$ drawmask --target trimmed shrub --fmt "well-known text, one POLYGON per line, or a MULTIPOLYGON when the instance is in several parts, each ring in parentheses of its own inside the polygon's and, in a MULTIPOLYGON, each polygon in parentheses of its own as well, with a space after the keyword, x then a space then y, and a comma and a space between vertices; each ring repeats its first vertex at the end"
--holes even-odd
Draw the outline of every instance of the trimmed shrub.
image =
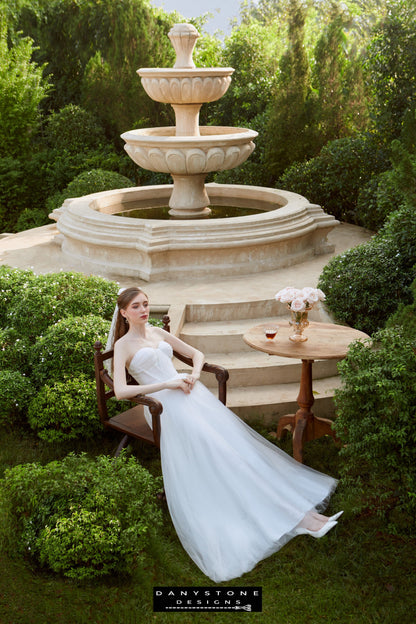
POLYGON ((71 315, 80 315, 94 314, 111 320, 119 287, 117 283, 95 276, 86 276, 80 273, 68 272, 61 272, 36 276, 21 289, 17 298, 13 298, 7 311, 6 322, 20 332, 20 334, 33 340, 47 329, 51 325, 61 319, 71 315))
POLYGON ((49 385, 44 385, 39 392, 31 401, 28 408, 27 417, 30 426, 42 440, 53 443, 80 438, 93 438, 102 428, 98 414, 95 381, 82 374, 75 377, 69 377, 49 385))
POLYGON ((83 454, 78 456, 71 454, 60 461, 54 461, 42 467, 39 463, 20 465, 6 471, 0 487, 5 509, 3 519, 2 534, 8 536, 13 526, 14 543, 9 544, 10 550, 18 546, 20 553, 30 555, 34 560, 67 577, 80 581, 95 579, 113 573, 128 575, 143 561, 143 554, 149 542, 149 537, 161 524, 161 513, 157 505, 156 493, 161 488, 161 479, 154 477, 132 457, 127 458, 124 452, 116 459, 103 456, 92 459, 83 454))
POLYGON ((338 320, 343 321, 370 334, 384 327, 389 316, 394 313, 400 303, 407 304, 412 301, 411 284, 416 274, 416 212, 412 206, 404 206, 388 217, 387 222, 376 236, 370 241, 332 258, 324 268, 317 285, 326 293, 326 304, 338 320))
POLYGON ((52 148, 58 146, 62 150, 67 150, 74 154, 97 148, 106 143, 106 139, 104 130, 96 117, 90 112, 74 104, 69 104, 58 111, 53 113, 48 117, 48 121, 45 130, 45 138, 48 144, 52 148))
POLYGON ((386 519, 392 532, 416 534, 416 437, 415 433, 416 411, 416 339, 410 339, 402 328, 382 330, 373 336, 373 341, 365 343, 357 342, 350 346, 347 356, 338 366, 343 384, 341 389, 336 390, 335 398, 338 415, 334 427, 343 444, 340 454, 342 459, 341 476, 345 489, 345 494, 351 501, 357 512, 370 508, 386 519))
POLYGON ((14 425, 16 420, 20 416, 27 406, 33 395, 34 390, 31 381, 21 373, 15 370, 0 370, 0 425, 14 425))
POLYGON ((7 323, 7 312, 9 307, 12 303, 15 296, 17 295, 20 297, 31 281, 36 277, 33 271, 13 268, 7 265, 0 265, 0 324, 4 327, 7 323))
POLYGON ((50 211, 60 207, 67 198, 75 198, 94 193, 115 189, 125 188, 134 186, 130 179, 114 171, 108 171, 101 169, 93 169, 84 172, 75 177, 67 186, 65 190, 52 196, 47 202, 47 206, 50 211))
POLYGON ((105 344, 110 328, 110 321, 94 315, 77 316, 70 316, 49 327, 42 336, 38 337, 31 351, 32 377, 35 383, 39 386, 61 380, 66 376, 76 376, 83 373, 90 379, 94 379, 93 346, 98 339, 105 344))
POLYGON ((353 136, 329 142, 322 150, 320 155, 308 161, 294 164, 286 170, 278 181, 276 186, 305 196, 312 202, 321 205, 325 211, 333 215, 338 219, 352 223, 357 223, 357 204, 360 191, 369 181, 372 177, 386 170, 390 165, 385 152, 375 143, 374 139, 366 135, 353 136))

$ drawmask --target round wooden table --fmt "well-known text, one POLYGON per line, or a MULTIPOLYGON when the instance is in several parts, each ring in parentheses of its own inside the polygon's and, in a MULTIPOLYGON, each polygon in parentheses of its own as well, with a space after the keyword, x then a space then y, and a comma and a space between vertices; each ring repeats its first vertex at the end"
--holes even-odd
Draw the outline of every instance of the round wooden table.
POLYGON ((314 400, 312 378, 312 367, 314 360, 325 359, 341 359, 346 356, 349 345, 356 340, 364 340, 370 338, 366 333, 344 326, 326 323, 310 322, 303 334, 309 339, 304 342, 292 342, 288 337, 294 332, 288 321, 276 321, 279 328, 276 338, 269 340, 264 336, 264 329, 273 325, 273 323, 262 324, 252 328, 243 336, 244 340, 250 347, 269 354, 292 358, 299 358, 302 362, 300 388, 297 400, 299 408, 297 412, 280 418, 277 429, 277 437, 280 439, 285 429, 291 430, 293 434, 293 458, 303 463, 303 443, 329 434, 336 439, 331 420, 323 418, 315 417, 311 410, 314 400))

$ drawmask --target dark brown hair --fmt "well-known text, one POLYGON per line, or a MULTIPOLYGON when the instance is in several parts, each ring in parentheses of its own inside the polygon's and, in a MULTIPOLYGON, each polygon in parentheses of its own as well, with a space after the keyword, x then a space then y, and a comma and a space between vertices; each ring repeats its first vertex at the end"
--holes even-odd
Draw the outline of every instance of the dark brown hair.
POLYGON ((113 347, 116 341, 128 332, 128 325, 125 321, 125 318, 121 315, 120 310, 124 310, 138 294, 143 294, 148 298, 147 294, 143 290, 138 287, 129 287, 122 291, 118 297, 117 301, 118 311, 115 327, 113 347))

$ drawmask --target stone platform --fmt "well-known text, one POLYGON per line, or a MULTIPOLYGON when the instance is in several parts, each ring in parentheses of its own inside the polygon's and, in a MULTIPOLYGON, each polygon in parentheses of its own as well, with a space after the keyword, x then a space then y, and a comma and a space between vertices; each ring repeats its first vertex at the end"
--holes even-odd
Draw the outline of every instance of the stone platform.
MULTIPOLYGON (((293 411, 296 404, 300 375, 300 361, 271 357, 249 349, 241 337, 248 328, 270 319, 275 322, 285 312, 274 300, 274 293, 286 286, 316 286, 322 270, 331 257, 368 240, 372 233, 359 227, 347 224, 341 224, 328 234, 328 242, 334 246, 334 252, 313 257, 305 262, 274 271, 223 278, 212 275, 196 280, 190 278, 160 281, 150 283, 130 278, 120 279, 120 286, 139 285, 149 296, 154 312, 170 312, 172 332, 205 352, 207 361, 218 363, 229 369, 230 378, 227 405, 243 418, 261 417, 274 422, 283 414, 293 411)), ((56 226, 53 224, 2 237, 0 241, 0 263, 20 268, 30 268, 37 273, 57 272, 61 270, 86 272, 84 263, 71 260, 62 253, 56 226)), ((320 416, 332 416, 334 411, 332 395, 339 382, 335 363, 323 361, 314 365, 315 413, 320 416)), ((323 308, 312 312, 312 320, 331 321, 323 308)), ((99 274, 104 277, 110 277, 103 266, 99 274)))

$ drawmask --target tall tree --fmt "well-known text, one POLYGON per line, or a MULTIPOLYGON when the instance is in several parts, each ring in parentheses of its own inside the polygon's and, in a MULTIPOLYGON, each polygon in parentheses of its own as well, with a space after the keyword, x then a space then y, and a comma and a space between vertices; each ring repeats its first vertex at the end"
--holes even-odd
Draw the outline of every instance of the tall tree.
POLYGON ((364 84, 361 69, 361 63, 356 59, 357 51, 351 46, 347 35, 347 31, 352 21, 350 13, 337 2, 332 1, 329 11, 329 21, 324 27, 315 47, 315 60, 312 80, 315 93, 316 108, 315 115, 317 148, 323 146, 329 141, 347 136, 356 131, 364 130, 368 121, 364 84))
POLYGON ((148 0, 39 0, 35 3, 28 0, 27 6, 22 10, 19 25, 25 34, 29 34, 39 47, 36 58, 40 63, 48 62, 47 68, 55 87, 47 103, 50 110, 57 110, 69 103, 80 104, 99 116, 110 134, 117 135, 144 119, 158 124, 166 107, 157 105, 149 98, 141 87, 136 71, 139 67, 154 66, 171 66, 174 55, 167 34, 172 24, 171 19, 163 11, 152 8, 148 0))
POLYGON ((290 0, 289 6, 288 47, 281 59, 274 97, 271 103, 267 132, 266 163, 271 175, 275 179, 281 174, 286 167, 295 161, 304 159, 313 155, 313 141, 311 133, 311 120, 309 106, 309 98, 311 90, 311 76, 309 63, 304 44, 305 28, 305 6, 302 0, 290 0))
POLYGON ((377 29, 369 47, 367 65, 369 80, 369 85, 372 91, 373 100, 372 113, 377 131, 387 144, 392 140, 399 137, 404 116, 407 110, 412 108, 416 99, 416 6, 413 0, 402 0, 389 3, 389 12, 377 29))

